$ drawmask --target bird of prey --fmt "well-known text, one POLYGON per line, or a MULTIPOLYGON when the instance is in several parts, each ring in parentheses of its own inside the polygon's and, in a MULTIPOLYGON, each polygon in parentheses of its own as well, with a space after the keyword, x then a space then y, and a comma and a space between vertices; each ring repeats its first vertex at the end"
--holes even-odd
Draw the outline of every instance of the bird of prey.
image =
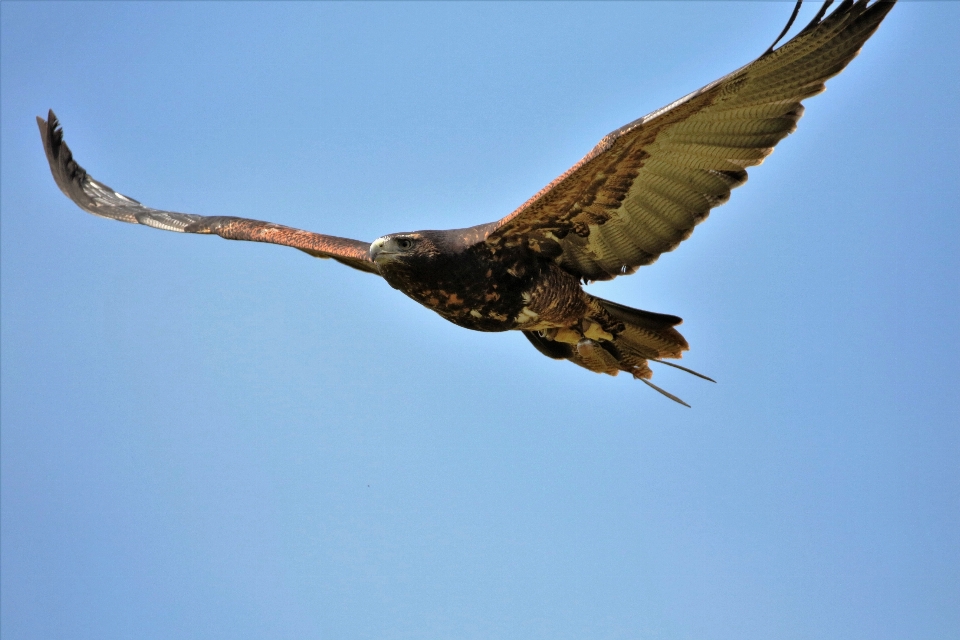
POLYGON ((772 46, 753 62, 688 95, 605 136, 587 155, 505 218, 468 228, 391 233, 368 243, 245 218, 188 214, 150 208, 90 177, 74 160, 54 113, 37 120, 50 169, 59 188, 82 209, 98 216, 170 231, 218 235, 224 238, 286 245, 376 275, 417 302, 459 326, 478 331, 521 331, 537 350, 551 358, 570 361, 591 371, 613 375, 626 372, 681 404, 687 404, 651 383, 650 360, 694 372, 663 360, 680 358, 689 345, 676 329, 680 317, 635 309, 588 294, 581 284, 629 274, 675 248, 747 178, 746 168, 760 164, 779 141, 794 131, 804 109, 800 102, 825 90, 825 81, 841 72, 880 25, 894 3, 877 0, 844 0, 828 15, 829 0, 806 27, 779 48, 775 47, 795 20, 801 2, 772 46))

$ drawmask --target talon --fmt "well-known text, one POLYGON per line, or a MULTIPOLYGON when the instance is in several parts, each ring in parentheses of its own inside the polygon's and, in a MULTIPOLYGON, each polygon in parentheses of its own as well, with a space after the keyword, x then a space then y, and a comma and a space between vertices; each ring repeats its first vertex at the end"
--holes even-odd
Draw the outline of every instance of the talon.
POLYGON ((587 338, 594 340, 598 340, 613 341, 613 336, 611 333, 607 332, 597 323, 588 319, 584 319, 581 323, 583 330, 583 335, 587 338))
POLYGON ((580 341, 583 336, 577 331, 572 329, 562 328, 556 330, 556 333, 553 339, 556 341, 575 345, 580 341))

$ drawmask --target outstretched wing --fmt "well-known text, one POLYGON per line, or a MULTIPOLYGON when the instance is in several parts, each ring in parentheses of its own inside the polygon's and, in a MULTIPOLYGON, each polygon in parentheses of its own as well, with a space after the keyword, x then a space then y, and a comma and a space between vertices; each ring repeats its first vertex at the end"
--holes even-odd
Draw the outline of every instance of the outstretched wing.
POLYGON ((794 131, 803 111, 800 101, 824 91, 826 80, 838 74, 856 55, 892 7, 893 2, 843 0, 833 13, 824 19, 829 0, 806 28, 776 51, 772 48, 748 65, 663 108, 608 134, 587 156, 508 216, 494 224, 486 242, 494 247, 524 245, 551 258, 585 280, 607 280, 652 263, 663 253, 675 249, 708 214, 710 209, 729 200, 730 190, 747 182, 746 167, 759 165, 781 139, 794 131))
POLYGON ((369 244, 360 241, 309 232, 271 223, 238 217, 204 216, 153 209, 117 192, 89 176, 85 170, 74 161, 70 149, 63 140, 63 134, 55 115, 51 109, 46 122, 38 116, 37 121, 52 174, 61 191, 82 209, 95 215, 125 222, 144 225, 166 230, 186 233, 215 234, 227 239, 272 243, 296 248, 318 258, 331 258, 353 268, 380 275, 377 267, 369 258, 369 244))

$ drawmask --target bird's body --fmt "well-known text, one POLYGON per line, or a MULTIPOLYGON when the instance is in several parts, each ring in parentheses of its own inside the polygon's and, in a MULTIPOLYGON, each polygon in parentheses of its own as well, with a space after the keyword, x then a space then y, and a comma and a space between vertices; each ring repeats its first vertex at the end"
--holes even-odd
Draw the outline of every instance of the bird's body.
POLYGON ((475 228, 451 233, 439 231, 420 231, 381 239, 373 243, 370 255, 389 284, 458 326, 479 331, 536 330, 571 321, 576 315, 584 313, 586 296, 577 278, 552 263, 518 247, 494 251, 484 241, 482 230, 475 228), (404 254, 395 245, 402 241, 415 243, 417 251, 404 254))
POLYGON ((607 135, 588 155, 512 213, 495 222, 455 230, 406 232, 383 236, 371 244, 243 218, 199 216, 149 208, 89 177, 74 161, 53 113, 38 122, 50 167, 59 188, 80 207, 99 216, 178 232, 215 234, 225 238, 282 244, 383 277, 391 286, 460 327, 489 332, 520 330, 544 356, 569 360, 592 371, 615 375, 622 370, 645 382, 653 375, 646 362, 679 357, 689 346, 675 328, 681 318, 631 308, 590 295, 581 284, 629 274, 677 247, 713 209, 729 200, 731 190, 747 182, 747 167, 759 165, 781 139, 794 131, 803 111, 801 101, 823 91, 827 79, 841 72, 877 28, 894 3, 845 0, 827 17, 828 0, 808 26, 780 48, 771 48, 752 63, 679 100, 607 135))

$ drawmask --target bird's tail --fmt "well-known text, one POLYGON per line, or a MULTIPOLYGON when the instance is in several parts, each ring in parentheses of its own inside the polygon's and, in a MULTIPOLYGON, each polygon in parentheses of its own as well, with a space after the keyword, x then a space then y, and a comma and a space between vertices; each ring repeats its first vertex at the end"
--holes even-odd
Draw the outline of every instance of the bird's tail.
POLYGON ((554 335, 549 332, 523 332, 530 342, 543 354, 555 359, 564 359, 595 372, 616 375, 621 371, 627 372, 671 399, 687 406, 685 402, 649 382, 653 374, 647 362, 653 361, 680 369, 707 380, 713 380, 692 370, 663 360, 665 358, 680 358, 689 347, 685 339, 674 327, 683 322, 679 317, 636 309, 596 297, 591 296, 591 314, 582 321, 580 335, 575 342, 565 335, 554 335))

